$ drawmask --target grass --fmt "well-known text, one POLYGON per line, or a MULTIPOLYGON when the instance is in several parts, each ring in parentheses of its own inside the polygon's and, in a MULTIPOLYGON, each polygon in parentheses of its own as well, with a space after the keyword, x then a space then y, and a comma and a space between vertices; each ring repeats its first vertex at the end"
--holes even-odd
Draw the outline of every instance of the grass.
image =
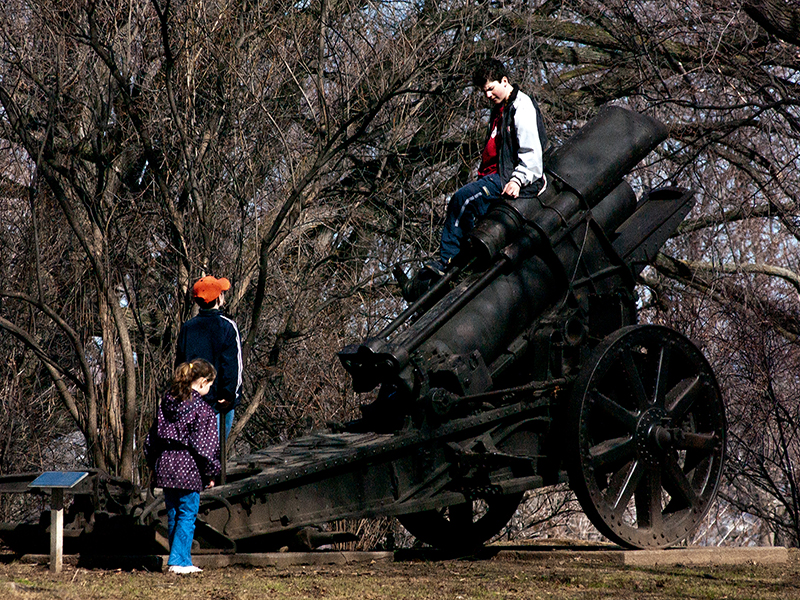
POLYGON ((508 560, 454 560, 360 564, 326 567, 251 568, 237 567, 206 571, 200 575, 184 576, 140 571, 92 570, 65 565, 63 573, 54 575, 45 566, 14 561, 0 564, 0 598, 80 600, 98 599, 141 600, 245 600, 254 599, 295 600, 316 599, 343 600, 478 600, 597 599, 638 600, 657 599, 800 600, 800 565, 795 552, 789 565, 717 567, 625 567, 594 560, 555 559, 544 561, 508 560))

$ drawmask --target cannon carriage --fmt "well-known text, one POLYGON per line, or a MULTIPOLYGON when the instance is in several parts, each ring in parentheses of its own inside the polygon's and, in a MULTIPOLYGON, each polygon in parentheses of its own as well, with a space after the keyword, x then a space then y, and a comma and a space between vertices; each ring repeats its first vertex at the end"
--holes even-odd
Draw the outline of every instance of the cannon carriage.
MULTIPOLYGON (((229 461, 226 483, 202 493, 195 538, 206 551, 266 551, 285 546, 315 546, 333 539, 312 526, 345 518, 396 516, 416 538, 440 548, 469 549, 483 543, 504 529, 528 490, 568 482, 590 520, 609 540, 632 548, 661 548, 679 543, 695 529, 715 498, 725 457, 725 416, 720 391, 708 362, 690 340, 668 327, 638 324, 635 277, 652 259, 693 207, 690 191, 671 187, 653 190, 638 201, 624 177, 666 138, 666 128, 656 120, 620 107, 603 107, 595 118, 545 160, 546 188, 539 196, 499 201, 472 231, 454 267, 432 288, 375 337, 345 348, 338 354, 358 393, 377 389, 376 400, 362 407, 362 417, 331 431, 315 433, 229 461)), ((132 491, 128 502, 115 502, 117 512, 98 520, 92 512, 95 501, 81 502, 67 521, 87 548, 94 548, 120 527, 129 527, 145 545, 163 543, 165 516, 160 499, 137 499, 132 491)), ((102 498, 96 473, 92 498, 102 498)))
POLYGON ((668 135, 662 123, 620 107, 604 107, 592 121, 546 159, 547 186, 537 198, 508 199, 495 205, 471 233, 456 265, 447 276, 374 339, 344 350, 340 355, 358 391, 380 386, 377 400, 365 409, 360 427, 378 428, 383 420, 395 425, 402 417, 410 428, 432 427, 503 407, 519 406, 514 435, 506 437, 501 428, 488 427, 478 435, 462 440, 451 456, 449 486, 463 489, 466 497, 482 493, 489 505, 485 528, 474 527, 475 540, 468 537, 471 519, 464 504, 400 517, 410 531, 433 545, 473 543, 485 533, 497 534, 513 511, 514 493, 490 493, 498 482, 513 490, 534 473, 545 486, 567 478, 589 519, 608 539, 628 547, 666 547, 684 539, 703 517, 716 493, 724 459, 725 426, 724 409, 713 371, 694 343, 667 327, 637 324, 635 276, 649 263, 692 208, 692 192, 676 188, 653 189, 638 202, 624 176, 668 135), (445 292, 465 272, 470 273, 453 290, 445 292), (420 318, 406 325, 422 309, 420 318))

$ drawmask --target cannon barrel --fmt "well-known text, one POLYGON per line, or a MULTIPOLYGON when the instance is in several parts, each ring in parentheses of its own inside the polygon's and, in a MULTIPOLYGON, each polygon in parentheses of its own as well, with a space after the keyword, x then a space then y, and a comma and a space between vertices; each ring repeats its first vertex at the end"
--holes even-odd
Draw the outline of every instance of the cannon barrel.
MULTIPOLYGON (((596 226, 593 231, 586 222, 551 247, 545 246, 552 238, 533 228, 534 243, 525 244, 529 238, 521 236, 516 243, 502 251, 504 263, 520 262, 512 270, 506 269, 456 314, 449 319, 420 346, 422 351, 437 346, 445 346, 455 355, 466 355, 477 351, 487 364, 496 359, 500 352, 554 302, 564 295, 581 258, 588 255, 593 256, 603 253, 601 233, 619 223, 613 217, 625 217, 631 214, 635 205, 635 197, 628 184, 622 184, 599 204, 598 215, 606 220, 600 221, 592 214, 596 226), (539 250, 533 255, 520 259, 532 249, 539 250)), ((425 328, 425 321, 416 326, 412 326, 396 339, 394 344, 399 346, 425 328)))
MULTIPOLYGON (((605 269, 610 280, 593 282, 602 289, 585 291, 584 295, 625 285, 632 289, 631 273, 609 245, 614 233, 634 211, 637 200, 623 177, 668 135, 663 123, 621 107, 604 107, 593 120, 548 157, 545 171, 549 186, 537 197, 504 198, 476 225, 457 261, 462 264, 472 261, 477 271, 405 329, 390 337, 385 333, 364 343, 347 347, 339 354, 344 366, 351 373, 356 391, 366 391, 387 382, 411 396, 418 394, 420 375, 434 368, 441 375, 443 362, 461 357, 480 364, 466 379, 449 388, 458 393, 482 391, 493 386, 491 363, 503 355, 511 343, 531 327, 544 311, 571 291, 579 296, 575 283, 605 269)), ((391 333, 398 329, 398 320, 385 330, 391 333)))

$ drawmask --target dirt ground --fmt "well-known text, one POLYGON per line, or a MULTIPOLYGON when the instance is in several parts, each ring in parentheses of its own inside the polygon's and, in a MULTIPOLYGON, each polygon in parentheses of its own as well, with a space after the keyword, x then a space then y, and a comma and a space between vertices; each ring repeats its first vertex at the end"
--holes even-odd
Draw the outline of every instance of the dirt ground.
POLYGON ((51 574, 46 565, 27 563, 7 557, 0 565, 0 598, 41 599, 197 600, 271 599, 290 600, 310 599, 397 600, 413 599, 450 600, 495 599, 590 599, 603 598, 628 600, 659 599, 800 599, 800 563, 797 552, 791 551, 789 564, 760 566, 754 564, 726 567, 628 567, 615 565, 604 559, 560 556, 544 560, 477 559, 473 558, 426 560, 412 558, 398 562, 355 563, 350 565, 322 567, 295 566, 283 568, 230 567, 205 571, 196 575, 176 575, 157 572, 89 569, 66 564, 61 574, 51 574))

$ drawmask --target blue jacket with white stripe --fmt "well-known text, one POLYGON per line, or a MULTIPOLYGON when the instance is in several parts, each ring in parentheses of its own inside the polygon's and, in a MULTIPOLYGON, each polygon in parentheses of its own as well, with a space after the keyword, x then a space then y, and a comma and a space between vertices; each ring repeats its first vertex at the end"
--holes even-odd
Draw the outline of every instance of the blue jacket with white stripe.
POLYGON ((235 322, 217 309, 201 309, 198 315, 187 321, 181 327, 178 337, 175 366, 199 358, 205 359, 215 367, 217 376, 209 392, 203 399, 214 408, 218 400, 228 400, 234 408, 239 404, 242 380, 242 356, 240 335, 235 322))

